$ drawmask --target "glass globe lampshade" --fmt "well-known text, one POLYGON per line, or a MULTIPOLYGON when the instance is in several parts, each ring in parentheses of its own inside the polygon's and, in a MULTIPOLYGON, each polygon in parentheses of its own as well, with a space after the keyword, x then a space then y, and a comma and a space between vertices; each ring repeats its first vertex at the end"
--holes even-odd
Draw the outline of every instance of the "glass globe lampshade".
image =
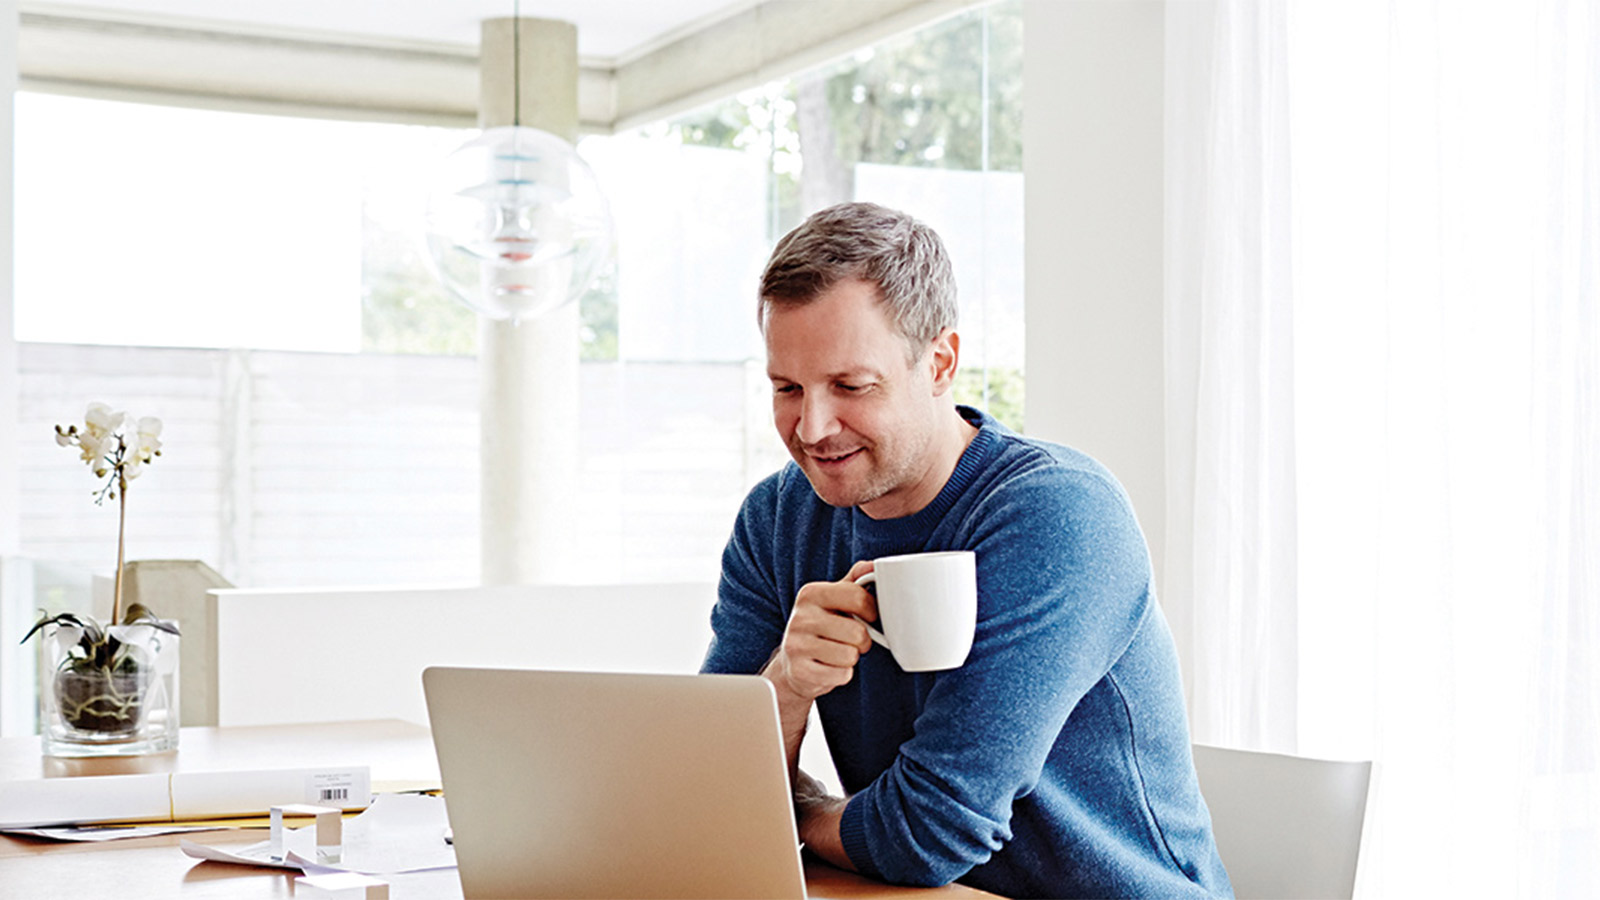
POLYGON ((428 200, 426 231, 429 254, 439 279, 457 299, 490 319, 518 321, 532 318, 579 298, 609 258, 614 235, 608 207, 593 172, 569 143, 548 132, 528 127, 510 126, 488 129, 447 157, 428 200))

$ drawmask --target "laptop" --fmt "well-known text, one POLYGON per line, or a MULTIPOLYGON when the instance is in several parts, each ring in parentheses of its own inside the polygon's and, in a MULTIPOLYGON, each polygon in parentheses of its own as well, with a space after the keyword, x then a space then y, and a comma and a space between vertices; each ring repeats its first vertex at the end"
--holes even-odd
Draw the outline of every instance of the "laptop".
POLYGON ((464 898, 804 898, 805 884, 774 690, 759 676, 618 674, 535 670, 434 667, 424 670, 423 683, 464 898))

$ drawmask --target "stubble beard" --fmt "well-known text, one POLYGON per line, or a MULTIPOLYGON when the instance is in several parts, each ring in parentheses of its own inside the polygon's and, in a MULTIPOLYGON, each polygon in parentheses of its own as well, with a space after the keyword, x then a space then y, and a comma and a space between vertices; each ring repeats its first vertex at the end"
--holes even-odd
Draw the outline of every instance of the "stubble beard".
POLYGON ((789 451, 808 479, 814 491, 825 503, 838 508, 859 507, 879 499, 913 481, 915 460, 926 451, 932 437, 925 434, 915 447, 884 448, 877 444, 863 441, 858 450, 862 457, 852 464, 867 463, 868 468, 861 483, 853 488, 847 483, 842 483, 817 470, 817 464, 802 444, 792 438, 787 442, 789 451))

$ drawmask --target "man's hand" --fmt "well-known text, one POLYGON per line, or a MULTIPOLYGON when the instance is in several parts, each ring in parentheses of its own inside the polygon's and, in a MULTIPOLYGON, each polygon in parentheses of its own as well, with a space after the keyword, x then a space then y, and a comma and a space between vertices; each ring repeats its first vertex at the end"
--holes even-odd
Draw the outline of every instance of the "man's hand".
POLYGON ((853 581, 872 569, 871 561, 856 562, 843 581, 807 583, 799 592, 781 645, 762 673, 776 688, 781 725, 791 777, 798 772, 799 751, 806 729, 814 699, 850 681, 858 658, 872 646, 866 627, 850 615, 873 621, 877 618, 876 599, 867 591, 853 581))
POLYGON ((852 615, 868 621, 877 621, 875 596, 853 581, 873 568, 871 561, 856 562, 844 579, 837 582, 815 582, 804 585, 798 593, 780 649, 763 672, 780 692, 807 703, 850 681, 857 661, 873 645, 866 627, 852 615))

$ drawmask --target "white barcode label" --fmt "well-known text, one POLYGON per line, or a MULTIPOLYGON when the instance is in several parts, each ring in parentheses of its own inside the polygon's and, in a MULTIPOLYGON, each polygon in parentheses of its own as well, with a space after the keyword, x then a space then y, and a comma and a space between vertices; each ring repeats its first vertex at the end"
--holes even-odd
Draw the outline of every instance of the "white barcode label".
POLYGON ((364 767, 342 770, 329 768, 309 774, 306 787, 306 802, 340 806, 366 806, 369 801, 370 787, 368 770, 364 767))

